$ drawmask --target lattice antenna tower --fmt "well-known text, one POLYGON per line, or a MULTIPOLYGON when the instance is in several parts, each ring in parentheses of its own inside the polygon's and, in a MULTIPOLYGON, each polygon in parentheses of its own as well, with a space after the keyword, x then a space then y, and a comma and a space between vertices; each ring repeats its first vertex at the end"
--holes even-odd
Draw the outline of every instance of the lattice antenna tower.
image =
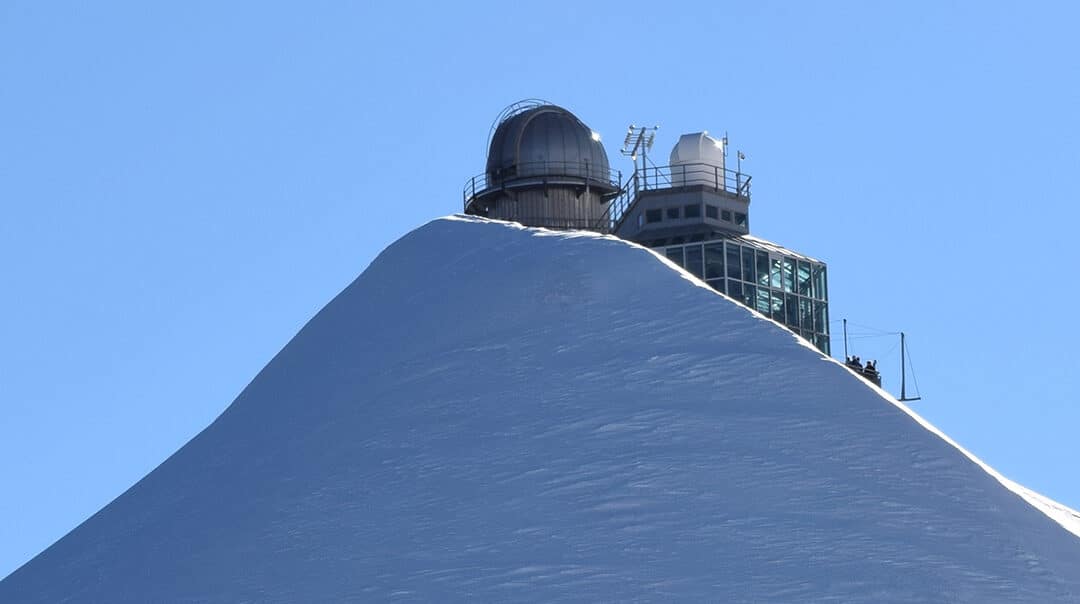
POLYGON ((642 160, 642 169, 646 169, 647 154, 651 149, 659 126, 654 126, 648 127, 631 124, 628 128, 620 153, 625 156, 629 156, 635 164, 635 170, 637 166, 636 162, 639 155, 642 160))

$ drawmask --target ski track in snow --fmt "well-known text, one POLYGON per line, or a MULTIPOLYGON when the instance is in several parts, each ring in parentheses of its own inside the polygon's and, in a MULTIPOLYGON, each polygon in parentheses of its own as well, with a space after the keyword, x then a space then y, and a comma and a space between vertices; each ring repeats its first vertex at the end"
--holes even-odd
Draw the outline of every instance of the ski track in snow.
POLYGON ((431 222, 393 244, 294 338, 213 424, 126 493, 0 583, 0 602, 621 601, 834 602, 1080 602, 1080 515, 997 474, 912 412, 778 325, 716 293, 646 248, 594 234, 552 232, 456 215, 431 222))

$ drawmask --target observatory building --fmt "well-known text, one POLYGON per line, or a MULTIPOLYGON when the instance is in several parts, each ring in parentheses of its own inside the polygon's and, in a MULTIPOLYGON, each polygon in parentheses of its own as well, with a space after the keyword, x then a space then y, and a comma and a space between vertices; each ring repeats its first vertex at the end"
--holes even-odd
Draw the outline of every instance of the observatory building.
POLYGON ((668 165, 657 166, 647 158, 656 129, 631 126, 622 149, 635 163, 633 172, 626 178, 611 169, 600 137, 568 110, 542 101, 523 101, 506 108, 491 129, 485 173, 467 181, 464 193, 464 213, 519 222, 525 226, 588 230, 611 234, 654 249, 721 293, 789 327, 828 355, 830 351, 826 263, 750 235, 750 176, 741 172, 741 152, 736 171, 727 169, 727 141, 701 132, 681 135, 670 153, 668 165))
POLYGON ((620 190, 620 176, 611 172, 606 152, 597 135, 569 111, 554 105, 536 102, 521 102, 506 109, 497 121, 490 138, 485 173, 470 180, 465 189, 465 211, 469 214, 514 221, 530 226, 566 229, 594 229, 605 217, 608 203, 620 190))

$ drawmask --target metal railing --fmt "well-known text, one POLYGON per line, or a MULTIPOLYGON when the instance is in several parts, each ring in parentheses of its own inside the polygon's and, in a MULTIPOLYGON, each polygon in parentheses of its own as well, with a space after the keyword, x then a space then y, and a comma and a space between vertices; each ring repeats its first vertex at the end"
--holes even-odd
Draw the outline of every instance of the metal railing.
POLYGON ((546 161, 516 164, 490 174, 485 172, 466 181, 463 192, 463 207, 466 212, 470 205, 478 196, 495 189, 507 188, 519 181, 537 181, 555 184, 567 182, 577 182, 599 186, 608 190, 618 190, 621 185, 621 172, 592 165, 587 161, 546 161))
POLYGON ((704 163, 690 163, 671 166, 654 166, 637 169, 620 188, 618 195, 609 204, 606 214, 592 229, 604 233, 616 232, 628 214, 629 210, 642 192, 653 190, 671 189, 694 186, 702 186, 718 192, 724 192, 749 199, 751 176, 743 173, 704 163))

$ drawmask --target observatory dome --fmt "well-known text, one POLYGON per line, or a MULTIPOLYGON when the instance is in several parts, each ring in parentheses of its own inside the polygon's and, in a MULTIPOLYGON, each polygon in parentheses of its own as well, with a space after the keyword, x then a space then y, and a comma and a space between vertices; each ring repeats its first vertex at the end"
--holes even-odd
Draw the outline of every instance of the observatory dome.
POLYGON ((725 159, 724 142, 708 135, 706 131, 682 135, 672 150, 670 156, 670 164, 674 166, 691 163, 699 163, 723 168, 725 159))
POLYGON ((566 109, 550 104, 538 104, 516 113, 512 113, 500 122, 491 137, 486 168, 489 183, 500 183, 517 178, 535 176, 576 178, 601 181, 610 185, 610 172, 607 154, 602 144, 587 125, 566 109))
POLYGON ((722 186, 725 169, 725 156, 724 141, 711 137, 705 131, 682 135, 672 150, 670 156, 670 163, 672 175, 672 183, 677 186, 700 185, 722 186))

